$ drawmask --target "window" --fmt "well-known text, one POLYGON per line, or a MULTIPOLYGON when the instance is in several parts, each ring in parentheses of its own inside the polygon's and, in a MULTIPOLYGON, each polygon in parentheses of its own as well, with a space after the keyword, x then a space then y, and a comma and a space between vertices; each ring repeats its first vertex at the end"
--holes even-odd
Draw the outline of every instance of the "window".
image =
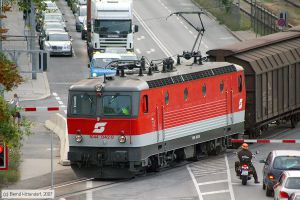
POLYGON ((242 85, 243 87, 242 81, 242 77, 241 74, 238 78, 238 91, 241 92, 242 92, 242 85))
POLYGON ((131 97, 129 96, 123 96, 116 94, 117 95, 104 96, 103 99, 103 113, 104 115, 121 116, 130 116, 131 114, 131 97))
POLYGON ((300 178, 298 177, 289 177, 286 182, 285 187, 289 189, 300 189, 300 178))
POLYGON ((225 81, 221 80, 220 85, 220 92, 223 92, 224 90, 224 82, 225 81))
POLYGON ((279 156, 274 159, 273 168, 276 169, 283 170, 300 169, 300 157, 294 156, 279 156))
POLYGON ((205 96, 206 96, 206 87, 205 82, 202 86, 202 95, 205 96))
POLYGON ((187 101, 188 97, 188 89, 186 87, 184 90, 184 100, 187 101))
POLYGON ((143 106, 142 104, 143 108, 143 112, 145 113, 148 113, 148 95, 144 95, 143 98, 143 106))
POLYGON ((169 103, 169 93, 167 92, 165 92, 165 104, 168 105, 169 103))
POLYGON ((95 115, 96 111, 96 96, 94 95, 90 95, 87 93, 83 93, 85 94, 77 94, 72 96, 71 103, 71 114, 76 115, 95 115))

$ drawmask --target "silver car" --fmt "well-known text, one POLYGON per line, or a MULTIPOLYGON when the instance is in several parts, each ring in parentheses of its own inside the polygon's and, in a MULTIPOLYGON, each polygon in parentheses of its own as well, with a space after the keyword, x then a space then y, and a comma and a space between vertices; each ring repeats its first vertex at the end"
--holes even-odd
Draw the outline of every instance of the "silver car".
MULTIPOLYGON (((279 181, 274 187, 274 200, 288 200, 292 193, 299 192, 300 192, 300 171, 290 170, 292 171, 284 171, 281 175, 279 179, 279 181)), ((298 165, 300 164, 296 163, 294 164, 298 165)))
POLYGON ((71 56, 73 55, 72 50, 72 44, 71 39, 68 33, 66 32, 52 32, 50 31, 44 40, 43 43, 44 50, 48 51, 50 55, 66 55, 71 56))
POLYGON ((81 30, 81 28, 83 24, 87 14, 87 7, 86 5, 82 5, 80 6, 79 6, 76 13, 75 12, 76 27, 76 31, 80 32, 81 30))

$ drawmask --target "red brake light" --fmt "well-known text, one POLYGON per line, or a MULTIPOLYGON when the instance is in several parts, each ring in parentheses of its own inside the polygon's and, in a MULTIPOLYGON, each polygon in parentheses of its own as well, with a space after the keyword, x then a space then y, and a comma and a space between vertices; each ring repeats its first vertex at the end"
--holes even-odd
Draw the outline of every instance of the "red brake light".
POLYGON ((0 145, 0 155, 2 153, 4 149, 2 145, 0 145))
POLYGON ((285 191, 280 191, 279 196, 282 198, 289 198, 289 197, 288 193, 284 192, 285 191))
POLYGON ((249 166, 246 164, 245 164, 241 167, 246 168, 249 166))

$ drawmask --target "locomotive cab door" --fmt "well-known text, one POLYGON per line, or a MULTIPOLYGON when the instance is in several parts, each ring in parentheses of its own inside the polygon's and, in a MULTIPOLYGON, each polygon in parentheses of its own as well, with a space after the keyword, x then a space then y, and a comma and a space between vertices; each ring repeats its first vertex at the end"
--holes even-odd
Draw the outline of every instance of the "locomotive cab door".
POLYGON ((226 79, 228 80, 224 81, 226 82, 224 83, 228 85, 224 87, 227 89, 225 89, 226 99, 226 107, 227 107, 226 109, 227 113, 226 111, 227 116, 226 118, 227 122, 227 126, 229 126, 233 124, 233 98, 234 92, 232 88, 231 80, 226 79))
POLYGON ((156 124, 157 140, 158 144, 160 142, 163 142, 165 137, 164 134, 163 118, 164 110, 163 106, 158 106, 157 104, 156 109, 156 120, 157 118, 156 123, 158 124, 156 124))

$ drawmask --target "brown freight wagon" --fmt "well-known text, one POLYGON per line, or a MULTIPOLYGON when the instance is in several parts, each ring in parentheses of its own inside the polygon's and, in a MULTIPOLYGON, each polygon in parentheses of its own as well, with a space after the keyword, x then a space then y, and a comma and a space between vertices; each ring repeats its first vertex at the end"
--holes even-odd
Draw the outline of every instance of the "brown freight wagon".
POLYGON ((247 98, 246 101, 245 126, 245 134, 248 134, 252 139, 258 136, 267 128, 270 123, 290 120, 293 129, 300 119, 300 25, 285 32, 277 33, 251 40, 238 43, 218 49, 214 49, 207 52, 209 59, 213 61, 225 61, 241 65, 244 69, 246 81, 247 98))

